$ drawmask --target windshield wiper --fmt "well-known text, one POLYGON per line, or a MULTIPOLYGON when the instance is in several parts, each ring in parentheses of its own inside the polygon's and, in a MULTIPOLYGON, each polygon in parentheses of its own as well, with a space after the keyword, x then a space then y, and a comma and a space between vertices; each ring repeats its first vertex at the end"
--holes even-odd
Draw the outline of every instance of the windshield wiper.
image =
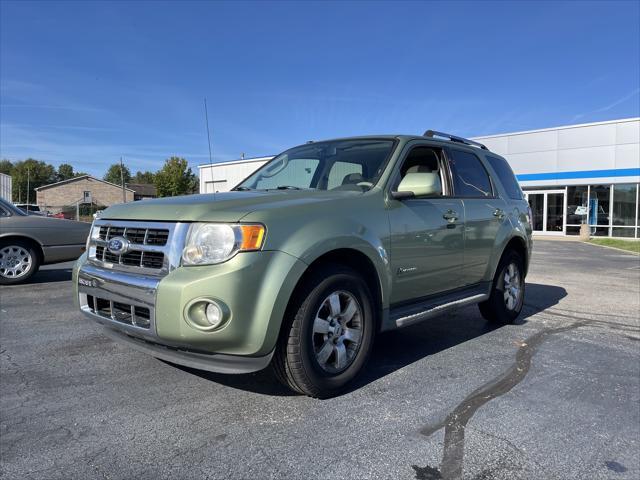
POLYGON ((249 187, 243 186, 237 186, 232 189, 232 191, 248 191, 253 190, 249 187))
POLYGON ((278 190, 300 190, 301 188, 299 187, 287 185, 280 185, 275 188, 278 190))

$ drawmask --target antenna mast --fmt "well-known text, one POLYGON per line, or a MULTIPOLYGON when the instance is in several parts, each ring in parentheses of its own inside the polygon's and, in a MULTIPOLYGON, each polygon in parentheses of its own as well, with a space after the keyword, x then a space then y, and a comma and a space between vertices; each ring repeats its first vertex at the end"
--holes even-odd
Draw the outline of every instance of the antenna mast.
POLYGON ((212 150, 209 125, 207 102, 206 97, 204 97, 205 118, 206 124, 208 144, 209 158, 209 163, 211 175, 212 184, 213 188, 214 199, 215 201, 215 182, 213 178, 212 159, 212 150))

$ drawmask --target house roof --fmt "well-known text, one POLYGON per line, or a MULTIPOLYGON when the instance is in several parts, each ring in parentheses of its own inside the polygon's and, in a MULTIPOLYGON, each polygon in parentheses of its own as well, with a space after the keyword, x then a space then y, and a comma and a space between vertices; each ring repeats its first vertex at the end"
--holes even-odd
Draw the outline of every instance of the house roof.
POLYGON ((143 196, 152 196, 156 197, 157 193, 155 185, 151 184, 126 183, 127 188, 131 189, 137 194, 143 196))
MULTIPOLYGON (((84 175, 80 176, 54 183, 41 186, 34 189, 34 190, 38 191, 47 189, 78 181, 80 180, 87 179, 107 184, 113 186, 117 188, 122 188, 121 185, 114 184, 94 177, 90 175, 84 175)), ((131 188, 125 187, 125 189, 135 193, 131 188)))

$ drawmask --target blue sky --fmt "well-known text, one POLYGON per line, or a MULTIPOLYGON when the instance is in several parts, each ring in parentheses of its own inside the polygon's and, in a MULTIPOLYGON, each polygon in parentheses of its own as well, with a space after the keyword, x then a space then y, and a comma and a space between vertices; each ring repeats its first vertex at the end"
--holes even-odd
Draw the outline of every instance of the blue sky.
POLYGON ((122 154, 131 170, 157 170, 169 155, 185 156, 192 166, 209 162, 202 97, 207 97, 215 161, 272 154, 308 140, 359 134, 394 133, 420 133, 429 128, 470 136, 640 116, 640 2, 456 2, 446 3, 322 2, 164 2, 1 2, 0 7, 0 156, 14 160, 34 157, 57 165, 66 161, 78 169, 100 176, 122 154))

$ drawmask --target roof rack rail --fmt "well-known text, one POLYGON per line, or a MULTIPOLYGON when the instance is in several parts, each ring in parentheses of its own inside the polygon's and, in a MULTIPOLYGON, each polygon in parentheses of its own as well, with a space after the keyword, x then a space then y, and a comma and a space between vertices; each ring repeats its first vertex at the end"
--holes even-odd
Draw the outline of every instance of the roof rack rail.
POLYGON ((483 144, 461 137, 445 133, 432 130, 427 130, 423 136, 428 137, 440 137, 448 139, 453 142, 461 143, 466 145, 475 146, 485 150, 489 149, 483 144))

